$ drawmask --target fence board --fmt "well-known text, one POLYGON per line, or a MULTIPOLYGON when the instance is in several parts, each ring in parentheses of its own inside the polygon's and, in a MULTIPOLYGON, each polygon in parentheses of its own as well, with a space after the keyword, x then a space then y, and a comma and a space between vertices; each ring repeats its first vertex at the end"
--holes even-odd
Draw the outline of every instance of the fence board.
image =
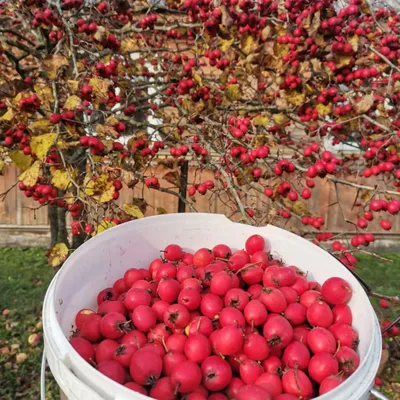
MULTIPOLYGON (((358 189, 347 186, 339 185, 339 196, 341 207, 336 203, 337 199, 334 185, 324 180, 316 179, 316 185, 313 191, 313 196, 307 203, 310 211, 314 214, 322 216, 326 222, 326 228, 333 232, 355 231, 355 227, 345 222, 342 213, 350 220, 354 220, 358 216, 362 216, 362 210, 358 207, 352 208, 358 189)), ((44 226, 48 224, 46 206, 38 209, 38 203, 26 198, 22 192, 15 188, 7 194, 4 201, 0 202, 0 225, 37 226, 44 226)), ((178 212, 178 198, 169 194, 150 189, 140 183, 133 190, 124 187, 120 194, 119 204, 131 203, 133 198, 143 198, 148 204, 145 216, 157 215, 162 209, 169 213, 178 212)), ((195 195, 195 206, 198 211, 224 214, 236 221, 240 217, 232 214, 236 206, 230 202, 224 192, 221 188, 218 197, 212 194, 203 196, 195 195)), ((269 211, 270 200, 263 195, 258 195, 254 189, 244 196, 243 203, 248 207, 254 208, 267 215, 269 211)), ((0 177, 0 193, 4 192, 16 182, 17 172, 13 166, 8 166, 5 175, 0 177)), ((212 178, 213 174, 208 171, 193 167, 189 169, 188 183, 204 181, 212 178)), ((160 179, 161 186, 176 191, 169 183, 161 179, 167 170, 160 168, 153 168, 152 173, 160 179)), ((400 218, 391 218, 393 227, 389 234, 400 234, 400 218)), ((370 223, 370 231, 385 233, 379 226, 378 217, 370 223)), ((300 227, 299 221, 292 220, 286 224, 287 229, 300 227)), ((376 182, 370 181, 368 185, 373 186, 376 182)))

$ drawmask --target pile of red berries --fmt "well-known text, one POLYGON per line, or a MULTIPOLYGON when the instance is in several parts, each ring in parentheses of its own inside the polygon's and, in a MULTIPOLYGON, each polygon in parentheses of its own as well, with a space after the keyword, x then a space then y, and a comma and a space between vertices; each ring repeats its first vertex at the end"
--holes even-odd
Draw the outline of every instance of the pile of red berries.
POLYGON ((295 266, 286 266, 270 256, 270 244, 257 234, 247 238, 244 250, 233 251, 225 244, 216 245, 212 250, 201 248, 191 254, 175 244, 168 245, 163 251, 163 257, 154 259, 147 268, 131 268, 110 287, 103 290, 97 296, 97 310, 83 309, 76 314, 75 323, 76 328, 69 343, 88 362, 109 378, 133 390, 160 400, 172 399, 191 399, 283 400, 310 399, 333 390, 358 368, 360 359, 357 353, 358 334, 352 326, 352 312, 347 303, 352 295, 352 289, 346 281, 338 277, 329 278, 321 285, 315 281, 308 281, 305 273, 295 266))

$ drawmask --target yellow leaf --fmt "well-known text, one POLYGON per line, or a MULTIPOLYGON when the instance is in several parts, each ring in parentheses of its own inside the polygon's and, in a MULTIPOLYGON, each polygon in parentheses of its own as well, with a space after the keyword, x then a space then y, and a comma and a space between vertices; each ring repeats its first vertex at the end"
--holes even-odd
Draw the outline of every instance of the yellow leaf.
POLYGON ((22 98, 22 92, 21 92, 17 94, 13 100, 13 103, 17 105, 18 105, 19 100, 22 98))
POLYGON ((142 212, 138 206, 129 204, 125 204, 121 207, 124 211, 124 212, 133 217, 137 219, 143 218, 144 216, 142 212))
POLYGON ((168 213, 165 209, 161 207, 157 207, 157 214, 160 215, 166 214, 168 213))
POLYGON ((337 61, 336 65, 337 69, 339 69, 350 64, 352 60, 352 57, 350 56, 341 55, 337 57, 337 61))
POLYGON ((48 254, 48 262, 51 266, 55 268, 58 267, 63 264, 67 257, 69 252, 68 247, 63 243, 56 243, 50 250, 48 254))
POLYGON ((314 58, 310 60, 314 72, 317 73, 321 72, 322 68, 322 64, 320 60, 315 58, 314 58))
POLYGON ((360 5, 360 10, 363 14, 367 15, 369 15, 371 14, 371 10, 368 1, 364 0, 362 0, 361 7, 360 5))
POLYGON ((124 170, 126 169, 121 169, 121 176, 122 182, 126 184, 129 188, 133 188, 139 181, 139 179, 135 176, 133 172, 129 171, 124 170))
POLYGON ((305 61, 300 64, 300 69, 298 75, 304 80, 302 81, 307 81, 312 78, 313 74, 311 68, 311 66, 310 61, 305 61))
POLYGON ((283 198, 282 201, 286 208, 287 208, 291 209, 293 204, 292 203, 288 198, 283 198))
POLYGON ((319 103, 316 107, 316 109, 318 113, 319 116, 325 116, 331 113, 332 111, 332 104, 330 103, 326 105, 319 103))
POLYGON ((225 90, 227 96, 230 101, 235 101, 240 99, 241 97, 240 91, 239 90, 239 86, 235 84, 230 84, 232 85, 228 85, 225 90))
POLYGON ((51 79, 55 79, 59 70, 62 66, 68 66, 69 62, 67 58, 61 54, 54 54, 47 57, 42 61, 42 65, 43 69, 47 74, 50 80, 51 79))
POLYGON ((99 234, 115 226, 116 225, 112 222, 104 220, 102 220, 99 225, 98 225, 96 230, 96 234, 99 234))
POLYGON ((371 107, 373 106, 374 102, 374 98, 372 94, 368 94, 363 97, 362 98, 360 101, 354 104, 354 107, 357 112, 361 114, 364 113, 368 112, 371 107))
POLYGON ((289 120, 287 116, 282 113, 278 113, 280 114, 276 114, 273 116, 275 124, 278 125, 282 125, 286 124, 289 120))
POLYGON ((96 124, 96 132, 98 135, 98 137, 102 137, 109 136, 118 137, 118 133, 113 127, 105 125, 98 124, 97 126, 96 124))
POLYGON ((256 126, 260 126, 267 127, 270 121, 269 118, 266 117, 260 114, 261 115, 256 116, 253 120, 254 125, 256 126))
POLYGON ((70 185, 71 184, 69 176, 67 171, 60 170, 56 169, 51 171, 51 175, 52 175, 51 181, 52 185, 61 190, 67 190, 67 189, 70 185))
POLYGON ((40 165, 41 165, 40 161, 35 161, 32 166, 27 169, 26 171, 19 175, 18 180, 24 183, 25 186, 34 186, 37 182, 39 175, 40 169, 40 165))
POLYGON ((98 28, 95 34, 94 35, 94 39, 99 42, 103 41, 104 37, 105 39, 106 29, 102 26, 98 26, 98 28))
POLYGON ((103 100, 108 98, 108 89, 111 83, 109 80, 97 78, 93 78, 89 80, 89 84, 93 89, 93 93, 96 98, 100 100, 103 100))
MULTIPOLYGON (((72 188, 69 188, 67 192, 63 194, 63 200, 67 203, 65 204, 71 205, 75 203, 76 201, 76 196, 74 192, 72 192, 72 188)), ((80 193, 78 194, 83 196, 83 193, 80 193)))
POLYGON ((47 118, 42 118, 34 121, 27 126, 32 133, 37 134, 45 132, 48 132, 52 130, 53 126, 47 118))
POLYGON ((54 98, 52 89, 50 87, 44 86, 34 85, 34 90, 36 94, 37 94, 41 101, 42 105, 46 106, 46 110, 50 108, 50 103, 54 103, 54 98))
POLYGON ((221 40, 220 45, 220 50, 224 53, 226 53, 230 48, 234 42, 234 39, 230 39, 232 40, 221 40))
POLYGON ((75 138, 80 136, 75 125, 65 125, 65 128, 70 137, 75 138))
POLYGON ((199 74, 195 73, 192 74, 194 75, 192 75, 195 81, 201 86, 203 86, 203 82, 201 76, 199 74))
POLYGON ((9 154, 10 159, 12 160, 16 167, 22 171, 24 171, 28 169, 31 165, 33 161, 32 157, 28 155, 26 155, 20 150, 14 150, 16 151, 11 151, 9 154))
POLYGON ((316 33, 318 30, 320 26, 320 11, 318 11, 314 14, 309 31, 310 38, 311 37, 313 37, 316 33))
POLYGON ((247 35, 242 39, 242 43, 241 46, 244 53, 248 55, 249 54, 254 52, 257 50, 258 46, 257 42, 254 40, 253 36, 249 35, 247 35))
POLYGON ((279 57, 282 57, 288 54, 289 52, 289 46, 285 44, 278 44, 277 47, 276 55, 279 57))
POLYGON ((139 48, 138 44, 136 40, 132 38, 126 38, 122 40, 121 45, 121 52, 124 53, 132 52, 139 49, 139 48))
POLYGON ((326 43, 324 39, 324 36, 319 34, 316 34, 314 38, 315 43, 319 46, 321 47, 326 45, 326 43))
POLYGON ((95 178, 92 178, 87 184, 85 190, 85 194, 92 197, 99 202, 104 203, 113 200, 113 194, 115 190, 111 180, 108 175, 103 174, 95 178))
POLYGON ((114 116, 112 115, 105 120, 106 125, 111 126, 115 125, 120 121, 114 116))
POLYGON ((315 90, 314 87, 308 84, 305 85, 305 90, 306 94, 310 94, 308 95, 314 94, 315 90))
POLYGON ((15 116, 12 108, 8 108, 5 114, 1 117, 0 116, 0 120, 7 121, 11 121, 13 120, 15 116))
POLYGON ((69 80, 68 79, 67 84, 72 93, 76 93, 78 91, 79 87, 79 81, 73 80, 69 80))
POLYGON ((261 35, 261 37, 264 41, 268 39, 271 33, 272 29, 270 25, 268 25, 262 30, 261 35))
POLYGON ((74 95, 70 96, 70 98, 69 96, 64 104, 64 108, 68 110, 74 110, 81 106, 81 100, 78 96, 74 95))
POLYGON ((299 92, 295 90, 288 90, 290 91, 285 91, 284 94, 287 101, 292 104, 298 106, 304 103, 305 99, 305 93, 303 92, 299 92))
POLYGON ((2 160, 0 160, 0 174, 1 176, 4 175, 5 171, 5 162, 2 160))
POLYGON ((186 112, 190 113, 192 112, 194 107, 193 106, 193 102, 191 100, 187 99, 183 99, 182 103, 182 107, 186 112))
POLYGON ((300 216, 303 215, 308 214, 309 212, 307 205, 300 201, 296 201, 293 205, 292 207, 293 211, 295 214, 300 216))
POLYGON ((289 106, 286 100, 286 98, 278 97, 277 97, 275 101, 275 103, 278 109, 281 110, 287 110, 287 109, 289 106))
POLYGON ((360 197, 363 202, 366 202, 370 200, 374 193, 374 191, 363 191, 362 195, 360 197))
POLYGON ((358 51, 359 40, 359 36, 358 35, 354 35, 353 37, 348 40, 348 42, 352 47, 353 51, 356 52, 358 51))
POLYGON ((44 158, 47 154, 50 148, 54 145, 57 134, 55 133, 47 133, 49 134, 44 134, 39 136, 35 136, 31 138, 31 143, 32 152, 36 155, 39 160, 43 160, 44 158))
POLYGON ((86 73, 87 69, 87 64, 80 61, 77 62, 78 72, 80 73, 85 71, 86 73))
MULTIPOLYGON (((205 106, 205 104, 203 100, 201 98, 201 100, 194 103, 194 112, 198 114, 199 114, 204 110, 205 106)), ((180 138, 180 136, 178 136, 178 141, 180 138)))

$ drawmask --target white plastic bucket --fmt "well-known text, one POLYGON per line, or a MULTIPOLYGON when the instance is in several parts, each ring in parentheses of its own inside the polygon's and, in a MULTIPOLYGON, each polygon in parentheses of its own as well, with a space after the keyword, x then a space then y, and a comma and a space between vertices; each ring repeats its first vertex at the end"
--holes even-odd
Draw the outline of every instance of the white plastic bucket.
POLYGON ((63 391, 70 400, 115 400, 149 399, 147 397, 136 393, 118 384, 101 374, 82 359, 69 344, 67 338, 70 334, 72 322, 77 311, 83 308, 96 308, 95 300, 97 293, 121 277, 128 268, 135 267, 146 268, 149 264, 167 244, 178 243, 187 250, 192 250, 202 247, 212 247, 219 243, 226 243, 234 249, 242 249, 247 237, 256 233, 261 235, 271 242, 273 254, 277 254, 287 264, 295 265, 307 272, 314 279, 320 282, 332 276, 341 276, 349 282, 353 289, 353 295, 349 304, 353 311, 353 324, 358 331, 360 339, 359 352, 361 359, 361 365, 354 374, 336 389, 317 398, 321 400, 345 399, 350 400, 368 399, 379 364, 381 351, 381 338, 379 324, 367 296, 359 283, 343 265, 325 251, 310 242, 287 231, 271 226, 257 228, 232 222, 222 215, 208 214, 170 214, 137 220, 117 226, 90 240, 73 253, 53 280, 46 295, 43 310, 44 343, 48 363, 55 378, 63 391))

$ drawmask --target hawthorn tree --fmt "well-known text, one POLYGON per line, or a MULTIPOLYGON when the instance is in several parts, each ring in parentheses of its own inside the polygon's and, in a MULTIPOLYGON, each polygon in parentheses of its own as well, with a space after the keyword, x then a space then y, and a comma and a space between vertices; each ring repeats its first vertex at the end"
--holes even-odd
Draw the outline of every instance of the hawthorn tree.
POLYGON ((165 192, 178 197, 188 211, 196 211, 196 197, 204 195, 220 199, 233 210, 230 216, 245 223, 256 225, 272 223, 285 227, 290 220, 300 234, 311 234, 316 244, 329 240, 333 252, 351 269, 356 265, 355 251, 375 240, 374 235, 368 232, 371 220, 378 220, 382 231, 390 229, 400 210, 400 15, 392 9, 370 8, 365 0, 352 0, 342 7, 330 0, 262 0, 258 2, 247 0, 169 0, 156 2, 60 0, 18 0, 0 3, 0 62, 2 82, 0 88, 0 170, 11 161, 21 170, 17 187, 41 206, 48 206, 54 247, 50 253, 50 261, 55 267, 67 256, 65 214, 71 213, 72 247, 111 226, 143 216, 144 209, 139 200, 125 205, 118 202, 119 192, 124 185, 131 188, 142 184, 150 190, 165 192), (338 198, 334 205, 351 235, 334 237, 317 211, 308 206, 314 187, 323 181, 332 184, 338 198), (184 189, 178 167, 188 162, 199 171, 212 171, 214 179, 201 180, 201 172, 184 189), (349 216, 341 206, 339 193, 349 188, 356 191, 353 207, 357 209, 357 217, 349 216), (171 169, 164 177, 170 185, 166 188, 151 171, 158 162, 171 169), (160 161, 158 156, 167 152, 173 162, 160 161))

